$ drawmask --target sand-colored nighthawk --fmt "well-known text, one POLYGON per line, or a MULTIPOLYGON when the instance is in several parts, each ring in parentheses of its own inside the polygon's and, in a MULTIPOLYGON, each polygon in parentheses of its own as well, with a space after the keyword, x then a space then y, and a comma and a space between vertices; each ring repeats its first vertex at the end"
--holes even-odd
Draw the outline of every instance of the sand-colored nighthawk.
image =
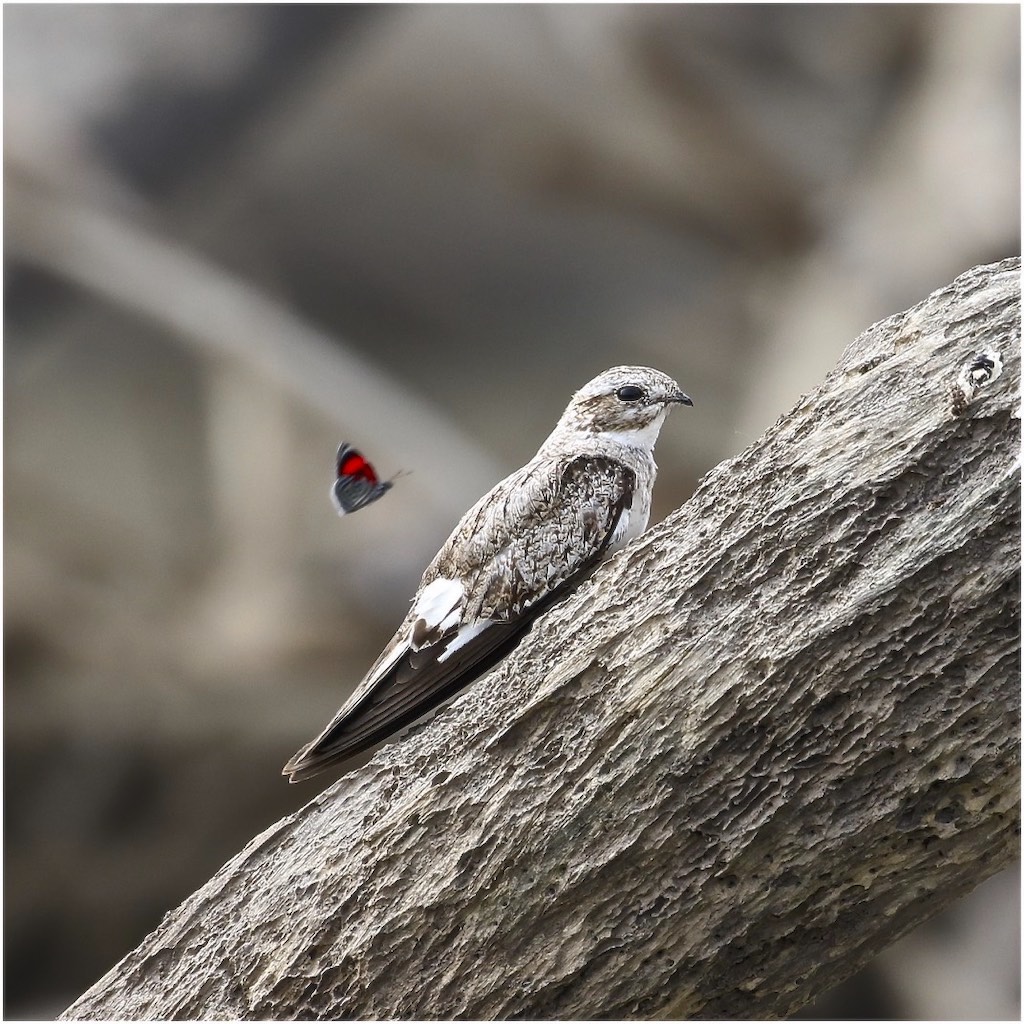
POLYGON ((576 393, 553 431, 530 462, 495 486, 467 512, 424 573, 407 617, 359 686, 325 729, 286 764, 283 771, 293 783, 310 777, 370 747, 445 702, 511 650, 541 611, 570 592, 606 557, 639 535, 647 526, 656 471, 652 450, 672 403, 693 404, 672 378, 652 368, 623 366, 602 373, 576 393))

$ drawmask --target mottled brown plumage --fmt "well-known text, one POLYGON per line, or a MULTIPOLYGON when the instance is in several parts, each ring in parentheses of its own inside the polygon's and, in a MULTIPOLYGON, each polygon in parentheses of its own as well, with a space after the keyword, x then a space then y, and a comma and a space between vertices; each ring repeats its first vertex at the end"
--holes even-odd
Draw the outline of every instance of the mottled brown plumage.
POLYGON ((603 558, 642 532, 647 524, 656 469, 652 449, 671 403, 692 404, 672 379, 654 369, 620 366, 597 377, 575 395, 559 423, 531 461, 497 485, 468 511, 424 573, 408 616, 352 696, 320 735, 293 757, 283 769, 293 782, 310 777, 372 745, 443 703, 509 652, 540 612, 579 584, 603 558))

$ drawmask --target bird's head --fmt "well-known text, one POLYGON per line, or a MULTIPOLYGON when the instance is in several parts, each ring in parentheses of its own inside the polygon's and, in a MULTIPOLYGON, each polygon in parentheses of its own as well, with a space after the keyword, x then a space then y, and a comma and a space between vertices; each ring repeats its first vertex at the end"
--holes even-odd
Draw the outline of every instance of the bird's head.
POLYGON ((602 372, 574 395, 559 424, 558 431, 596 434, 644 448, 652 449, 664 419, 673 404, 693 405, 692 401, 674 380, 662 372, 648 367, 621 366, 602 372))

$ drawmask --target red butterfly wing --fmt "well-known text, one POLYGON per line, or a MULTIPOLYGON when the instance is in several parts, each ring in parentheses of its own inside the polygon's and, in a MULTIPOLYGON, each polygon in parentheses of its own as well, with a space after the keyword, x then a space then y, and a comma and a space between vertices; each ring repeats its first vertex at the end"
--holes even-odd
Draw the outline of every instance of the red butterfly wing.
POLYGON ((355 477, 363 479, 371 483, 377 483, 379 479, 372 465, 356 450, 343 444, 338 454, 337 467, 337 477, 355 477))

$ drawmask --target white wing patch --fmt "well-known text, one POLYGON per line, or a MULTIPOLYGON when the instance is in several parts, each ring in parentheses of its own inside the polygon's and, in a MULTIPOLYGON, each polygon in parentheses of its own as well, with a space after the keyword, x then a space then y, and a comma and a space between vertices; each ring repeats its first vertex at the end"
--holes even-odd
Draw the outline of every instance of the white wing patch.
POLYGON ((447 659, 456 651, 465 645, 494 623, 489 620, 482 620, 462 626, 457 632, 455 637, 449 642, 444 653, 437 658, 437 662, 443 662, 447 659))
POLYGON ((443 662, 494 623, 486 619, 459 626, 465 589, 460 581, 440 576, 425 587, 414 607, 415 622, 410 632, 409 649, 418 650, 421 645, 414 639, 429 634, 436 636, 458 626, 456 633, 445 645, 444 652, 438 656, 437 661, 443 662))
MULTIPOLYGON (((463 584, 457 580, 440 577, 424 587, 412 611, 415 618, 412 635, 442 633, 458 624, 461 614, 461 605, 465 592, 463 584)), ((419 645, 411 642, 412 649, 418 649, 419 645)))

